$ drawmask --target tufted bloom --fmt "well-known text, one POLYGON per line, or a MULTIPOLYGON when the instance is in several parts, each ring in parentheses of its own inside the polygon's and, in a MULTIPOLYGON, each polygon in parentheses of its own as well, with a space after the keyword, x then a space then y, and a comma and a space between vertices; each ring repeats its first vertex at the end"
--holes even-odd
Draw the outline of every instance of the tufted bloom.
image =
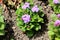
POLYGON ((38 12, 39 10, 39 9, 36 4, 31 10, 33 11, 31 12, 38 12))
POLYGON ((60 18, 60 14, 58 14, 57 17, 60 18))
POLYGON ((54 5, 55 4, 58 4, 59 2, 59 0, 53 0, 54 5))
POLYGON ((29 4, 30 5, 27 1, 22 7, 22 9, 24 9, 29 8, 29 4))
POLYGON ((23 19, 24 23, 26 23, 30 22, 30 15, 26 14, 22 16, 22 21, 23 19))
POLYGON ((56 20, 54 24, 54 26, 60 26, 60 20, 56 20))

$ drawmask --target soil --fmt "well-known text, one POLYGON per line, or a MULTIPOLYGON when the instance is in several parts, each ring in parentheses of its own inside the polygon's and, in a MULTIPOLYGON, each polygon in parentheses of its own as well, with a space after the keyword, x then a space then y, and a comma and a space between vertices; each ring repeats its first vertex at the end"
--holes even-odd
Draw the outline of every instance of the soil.
MULTIPOLYGON (((4 20, 6 24, 5 32, 6 32, 5 36, 1 36, 0 39, 3 40, 11 40, 9 39, 14 38, 14 40, 49 40, 48 33, 47 34, 48 30, 48 22, 52 21, 51 20, 50 16, 53 12, 52 8, 46 4, 48 4, 48 1, 43 1, 45 0, 39 1, 41 0, 37 1, 39 0, 34 0, 34 3, 38 5, 41 5, 43 9, 44 14, 46 15, 44 17, 45 21, 44 19, 45 22, 43 26, 42 25, 42 29, 37 32, 36 33, 32 38, 28 38, 26 35, 26 34, 23 33, 16 25, 16 17, 17 17, 15 13, 17 6, 16 8, 17 5, 12 7, 7 5, 6 4, 5 2, 3 5, 4 11, 4 15, 3 13, 5 20, 4 20)), ((18 4, 18 3, 17 2, 17 4, 18 4)))

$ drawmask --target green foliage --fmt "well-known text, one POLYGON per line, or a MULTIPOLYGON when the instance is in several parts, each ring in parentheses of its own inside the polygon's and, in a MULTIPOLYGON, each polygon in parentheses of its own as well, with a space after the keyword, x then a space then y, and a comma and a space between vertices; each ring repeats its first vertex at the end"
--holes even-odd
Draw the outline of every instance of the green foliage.
POLYGON ((52 21, 51 19, 51 23, 50 21, 48 26, 49 30, 48 32, 50 40, 56 39, 54 40, 60 40, 60 25, 59 27, 55 26, 54 25, 55 21, 60 19, 58 18, 57 18, 56 14, 52 14, 51 17, 52 21))
MULTIPOLYGON (((34 5, 33 3, 32 4, 30 4, 30 8, 28 8, 24 10, 24 9, 22 9, 22 7, 24 4, 22 2, 20 8, 19 8, 16 10, 17 19, 16 20, 17 20, 17 25, 23 32, 27 32, 26 34, 30 37, 33 36, 34 32, 33 30, 37 31, 41 29, 41 24, 40 23, 44 23, 44 19, 43 19, 44 13, 42 12, 42 7, 41 6, 38 6, 40 8, 41 7, 41 9, 38 10, 41 10, 41 11, 38 12, 32 12, 31 9, 34 5), (29 23, 24 23, 24 21, 21 18, 24 14, 29 14, 31 18, 31 19, 29 23), (28 32, 27 31, 28 31, 28 32)), ((31 1, 30 3, 32 2, 32 0, 27 0, 27 2, 31 1)))
POLYGON ((51 17, 52 21, 56 21, 58 18, 56 14, 52 14, 51 17))
POLYGON ((4 33, 5 24, 4 21, 4 16, 2 15, 3 11, 3 9, 1 5, 0 7, 0 35, 4 35, 5 31, 4 33))
POLYGON ((34 33, 31 29, 30 31, 27 31, 26 35, 28 35, 28 37, 33 37, 31 36, 35 34, 34 33))
POLYGON ((60 40, 60 38, 55 38, 55 40, 60 40))
POLYGON ((4 13, 3 12, 3 9, 1 5, 0 6, 0 14, 4 13))
POLYGON ((49 2, 49 6, 51 6, 56 14, 60 13, 60 4, 55 4, 54 5, 53 0, 48 0, 49 2))
POLYGON ((26 0, 26 2, 28 2, 32 5, 33 4, 33 0, 26 0))

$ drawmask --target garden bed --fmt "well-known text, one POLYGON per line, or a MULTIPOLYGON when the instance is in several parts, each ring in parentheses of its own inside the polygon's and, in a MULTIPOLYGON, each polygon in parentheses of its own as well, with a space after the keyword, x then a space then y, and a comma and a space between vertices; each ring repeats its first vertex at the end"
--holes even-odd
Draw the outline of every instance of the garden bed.
MULTIPOLYGON (((44 1, 46 0, 41 0, 37 1, 39 0, 34 0, 34 5, 36 5, 36 4, 41 6, 43 9, 44 10, 42 10, 44 14, 45 14, 43 18, 44 18, 44 23, 42 25, 41 29, 38 31, 37 32, 35 31, 34 35, 30 38, 25 34, 23 34, 25 33, 21 31, 19 27, 17 27, 16 23, 17 25, 16 17, 17 19, 16 11, 18 7, 19 9, 20 1, 19 0, 16 2, 17 1, 12 1, 17 3, 16 4, 12 6, 11 3, 9 6, 7 2, 3 2, 5 1, 3 0, 2 7, 3 5, 4 12, 3 17, 4 15, 4 22, 6 23, 5 30, 5 35, 0 37, 1 40, 49 40, 48 31, 49 31, 48 27, 48 23, 51 22, 51 18, 50 17, 52 13, 53 15, 53 10, 52 9, 48 4, 48 0, 44 1)), ((25 2, 24 0, 22 1, 25 2)))

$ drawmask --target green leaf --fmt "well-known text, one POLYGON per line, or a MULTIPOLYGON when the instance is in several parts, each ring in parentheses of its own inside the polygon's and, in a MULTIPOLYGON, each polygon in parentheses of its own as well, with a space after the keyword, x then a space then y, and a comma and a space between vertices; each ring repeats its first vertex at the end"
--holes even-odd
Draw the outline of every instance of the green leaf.
POLYGON ((53 36, 55 33, 52 31, 48 31, 49 36, 53 36))
POLYGON ((17 21, 20 21, 19 17, 18 19, 17 17, 17 21))
POLYGON ((23 27, 19 28, 24 32, 26 31, 26 27, 21 26, 23 27))
POLYGON ((43 17, 45 15, 43 14, 40 16, 43 17))
POLYGON ((28 35, 28 37, 32 37, 34 33, 33 31, 28 31, 27 30, 26 35, 28 35))
POLYGON ((31 6, 33 4, 33 0, 26 0, 28 2, 30 2, 31 6))
POLYGON ((18 15, 22 14, 22 9, 20 8, 16 10, 16 14, 18 15))
POLYGON ((0 4, 0 14, 3 14, 3 8, 0 4))
POLYGON ((56 36, 55 40, 60 40, 60 38, 57 38, 56 36))
POLYGON ((19 26, 24 24, 23 23, 22 21, 18 21, 17 24, 18 27, 21 27, 19 26))
POLYGON ((44 11, 42 9, 42 6, 39 6, 40 11, 44 11))
POLYGON ((5 34, 4 30, 0 30, 0 36, 5 34))
POLYGON ((60 4, 55 4, 54 5, 53 0, 48 0, 49 2, 49 6, 51 6, 56 14, 59 14, 60 13, 59 8, 60 10, 60 4))
POLYGON ((28 30, 30 30, 30 28, 25 28, 28 30))
POLYGON ((31 29, 35 26, 33 25, 31 25, 30 28, 31 29))
POLYGON ((0 28, 0 30, 4 30, 5 26, 3 23, 0 28))
POLYGON ((4 18, 1 14, 0 16, 0 22, 4 22, 3 18, 4 18))
POLYGON ((33 13, 31 12, 33 11, 30 11, 30 15, 31 17, 33 13))
POLYGON ((56 21, 58 19, 56 15, 57 14, 52 14, 51 17, 53 21, 56 21))
POLYGON ((42 28, 41 27, 40 25, 39 25, 40 26, 36 26, 35 30, 37 31, 42 28))
POLYGON ((27 8, 26 11, 28 14, 30 10, 27 8))
POLYGON ((20 5, 22 7, 24 5, 23 1, 20 5))
POLYGON ((38 18, 38 22, 42 22, 43 24, 43 18, 38 18))
POLYGON ((12 37, 11 40, 14 40, 12 37))

